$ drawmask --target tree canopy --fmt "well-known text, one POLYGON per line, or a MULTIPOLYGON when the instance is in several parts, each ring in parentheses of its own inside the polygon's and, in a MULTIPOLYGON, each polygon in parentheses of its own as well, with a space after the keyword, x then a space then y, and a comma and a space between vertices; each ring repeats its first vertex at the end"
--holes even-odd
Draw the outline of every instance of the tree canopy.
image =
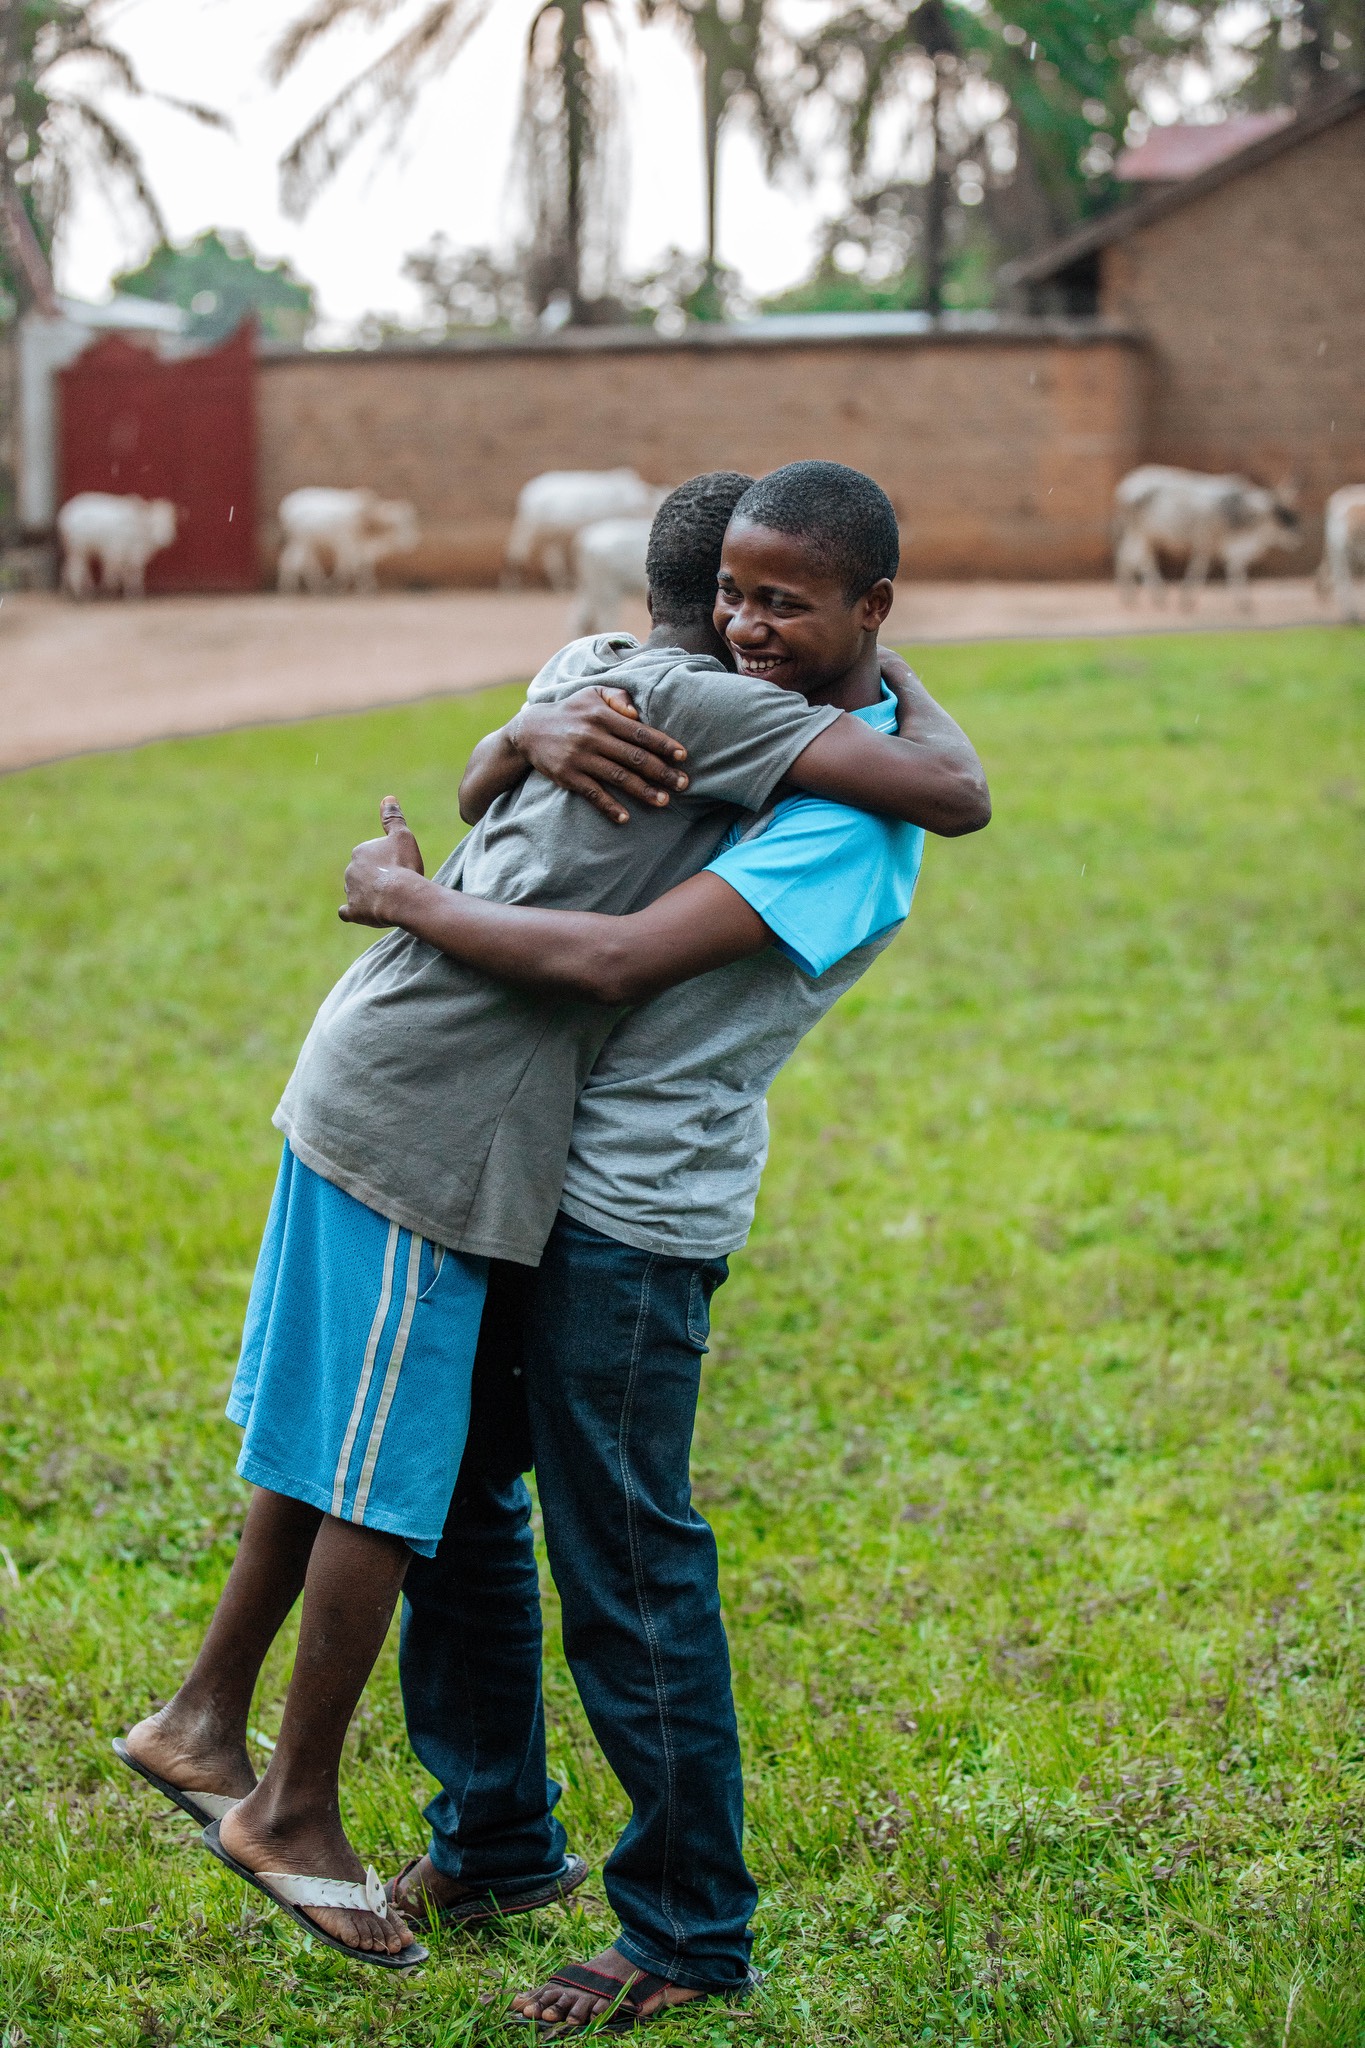
POLYGON ((262 262, 241 234, 208 230, 189 243, 177 247, 163 240, 142 265, 113 278, 115 290, 180 307, 189 315, 189 333, 206 342, 222 339, 253 314, 264 337, 283 342, 302 342, 315 319, 314 289, 296 276, 287 261, 262 262))

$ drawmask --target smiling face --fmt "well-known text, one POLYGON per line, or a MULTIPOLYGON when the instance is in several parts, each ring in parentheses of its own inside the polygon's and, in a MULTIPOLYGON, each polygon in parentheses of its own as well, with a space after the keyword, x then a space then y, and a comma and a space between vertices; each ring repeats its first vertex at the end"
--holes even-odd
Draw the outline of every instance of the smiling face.
POLYGON ((714 622, 729 646, 739 672, 795 690, 815 701, 853 696, 847 708, 876 699, 876 638, 891 606, 894 586, 884 577, 851 602, 842 579, 822 563, 806 540, 737 519, 731 522, 724 541, 714 622))

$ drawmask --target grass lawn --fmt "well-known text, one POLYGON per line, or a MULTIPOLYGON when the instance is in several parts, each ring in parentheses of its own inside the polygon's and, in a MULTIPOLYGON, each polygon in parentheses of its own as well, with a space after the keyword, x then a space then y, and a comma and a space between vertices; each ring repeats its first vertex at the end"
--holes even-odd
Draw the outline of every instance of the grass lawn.
MULTIPOLYGON (((930 650, 924 675, 976 736, 991 772, 997 820, 984 838, 933 847, 908 930, 783 1076, 759 1225, 718 1304, 696 1459, 696 1493, 718 1529, 750 1779, 758 1959, 770 1976, 742 2014, 707 2007, 653 2029, 657 2040, 700 2043, 1186 2043, 1338 2048, 1365 2041, 1365 1315, 1361 1308, 1365 635, 1330 631, 930 650)), ((233 1882, 111 1757, 108 1739, 172 1689, 212 1609, 243 1505, 222 1405, 277 1154, 269 1115, 314 1006, 361 940, 334 919, 343 855, 394 786, 432 856, 452 839, 457 765, 514 700, 505 693, 59 764, 0 781, 0 1300, 0 1601, 0 2038, 8 2048, 523 2041, 497 1997, 610 1931, 600 1897, 490 1938, 444 1937, 417 1981, 395 1983, 315 1949, 233 1882)), ((345 1789, 353 1838, 385 1870, 421 1845, 425 1783, 405 1750, 391 1650, 358 1719, 345 1789)), ((573 1844, 599 1862, 624 1817, 555 1647, 548 1666, 552 1755, 573 1844)), ((288 1672, 286 1645, 266 1673, 253 1726, 269 1738, 288 1672)))

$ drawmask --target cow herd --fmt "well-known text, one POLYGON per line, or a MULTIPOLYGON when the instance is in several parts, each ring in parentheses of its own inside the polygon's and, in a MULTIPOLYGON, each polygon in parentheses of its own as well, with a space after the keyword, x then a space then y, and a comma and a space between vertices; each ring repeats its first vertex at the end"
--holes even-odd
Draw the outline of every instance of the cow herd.
MULTIPOLYGON (((1149 463, 1126 474, 1115 490, 1113 522, 1114 565, 1120 591, 1132 600, 1141 588, 1163 596, 1166 563, 1183 564, 1182 593, 1188 603, 1217 567, 1245 606, 1249 570, 1275 550, 1295 547, 1303 534, 1291 491, 1267 489, 1238 474, 1216 475, 1149 463)), ((521 488, 504 564, 503 586, 516 587, 538 574, 554 589, 576 592, 573 628, 579 635, 611 629, 627 600, 644 598, 646 549, 652 517, 665 494, 628 467, 598 471, 549 471, 521 488)), ((309 487, 291 491, 279 505, 278 589, 314 593, 375 589, 377 563, 387 555, 411 553, 422 539, 417 513, 407 502, 382 500, 371 490, 309 487)), ((131 598, 143 595, 147 563, 177 539, 177 508, 168 500, 85 491, 66 501, 57 517, 65 589, 78 600, 102 591, 131 598)), ((1365 567, 1365 484, 1336 490, 1326 505, 1319 592, 1342 619, 1358 620, 1365 567)))

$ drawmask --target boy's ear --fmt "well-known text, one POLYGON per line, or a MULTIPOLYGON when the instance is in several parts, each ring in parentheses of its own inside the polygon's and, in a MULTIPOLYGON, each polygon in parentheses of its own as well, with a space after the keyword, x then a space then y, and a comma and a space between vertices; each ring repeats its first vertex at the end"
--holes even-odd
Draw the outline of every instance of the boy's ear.
POLYGON ((894 597, 894 586, 889 578, 882 578, 872 585, 858 600, 859 624, 862 630, 878 633, 890 613, 894 597))

